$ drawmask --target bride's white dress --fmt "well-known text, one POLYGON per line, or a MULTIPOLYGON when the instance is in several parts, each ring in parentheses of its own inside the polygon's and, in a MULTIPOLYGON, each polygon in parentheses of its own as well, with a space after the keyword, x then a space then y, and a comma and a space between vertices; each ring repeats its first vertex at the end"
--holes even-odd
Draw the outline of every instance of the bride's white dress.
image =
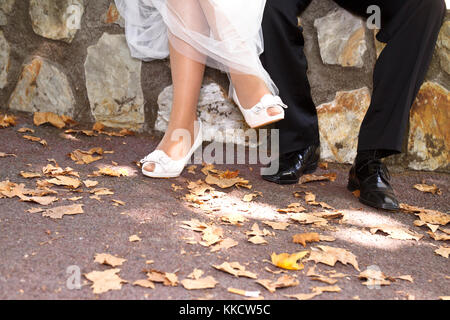
POLYGON ((277 89, 270 77, 263 67, 258 56, 263 52, 262 19, 266 0, 114 0, 119 12, 125 20, 125 31, 127 40, 132 56, 144 60, 163 59, 169 56, 169 41, 176 50, 193 59, 228 73, 232 72, 258 76, 265 82, 274 95, 278 94, 277 89))

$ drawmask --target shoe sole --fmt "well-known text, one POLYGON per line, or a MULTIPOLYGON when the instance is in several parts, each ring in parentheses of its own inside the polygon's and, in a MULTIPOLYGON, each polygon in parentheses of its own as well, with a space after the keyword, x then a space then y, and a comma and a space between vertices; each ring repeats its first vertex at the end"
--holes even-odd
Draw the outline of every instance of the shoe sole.
MULTIPOLYGON (((399 211, 399 208, 384 204, 380 206, 359 196, 358 198, 359 202, 363 204, 374 208, 379 209, 396 212, 399 211)), ((347 187, 347 188, 350 192, 359 191, 360 191, 360 187, 353 182, 349 181, 347 187)))
POLYGON ((269 121, 262 124, 256 124, 258 125, 249 126, 253 129, 256 129, 272 124, 280 121, 284 119, 284 115, 283 117, 273 119, 269 121))
MULTIPOLYGON (((263 179, 267 181, 275 183, 280 185, 297 184, 299 181, 299 179, 291 180, 283 180, 279 181, 273 180, 264 176, 262 176, 263 179)), ((317 170, 318 166, 318 162, 315 163, 310 165, 306 168, 305 169, 302 174, 309 174, 313 173, 317 170)))

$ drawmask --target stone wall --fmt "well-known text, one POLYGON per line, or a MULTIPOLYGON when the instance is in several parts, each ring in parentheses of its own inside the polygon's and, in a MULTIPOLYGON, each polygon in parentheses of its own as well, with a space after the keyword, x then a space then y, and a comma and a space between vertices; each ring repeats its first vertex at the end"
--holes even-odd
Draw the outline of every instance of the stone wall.
MULTIPOLYGON (((111 0, 0 0, 0 112, 15 110, 28 112, 47 111, 68 115, 82 123, 101 122, 110 127, 125 127, 140 131, 164 130, 171 106, 170 68, 167 60, 144 62, 131 58, 124 37, 123 23, 111 0)), ((383 46, 374 39, 374 30, 367 29, 366 22, 339 8, 332 0, 314 0, 299 20, 304 30, 305 50, 309 65, 309 77, 315 102, 318 108, 323 160, 350 163, 354 157, 359 126, 370 101, 373 67, 383 46)), ((449 156, 450 132, 449 120, 450 102, 450 16, 448 14, 436 47, 436 52, 425 83, 412 109, 409 131, 404 142, 404 154, 390 161, 413 169, 450 171, 449 156)), ((245 129, 245 123, 233 104, 226 96, 228 81, 226 75, 208 68, 199 105, 200 116, 207 124, 208 138, 230 136, 213 134, 230 128, 245 129)), ((232 136, 237 143, 243 143, 246 137, 232 136)))

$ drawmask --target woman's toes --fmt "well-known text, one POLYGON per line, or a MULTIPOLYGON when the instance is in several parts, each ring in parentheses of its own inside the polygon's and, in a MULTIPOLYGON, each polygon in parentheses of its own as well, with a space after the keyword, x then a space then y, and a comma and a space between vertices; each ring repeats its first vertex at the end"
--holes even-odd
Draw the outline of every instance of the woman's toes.
POLYGON ((144 166, 144 170, 146 170, 148 172, 153 172, 155 168, 155 164, 153 163, 148 163, 144 166))
POLYGON ((280 114, 281 112, 280 108, 276 107, 271 107, 267 109, 267 112, 269 116, 274 116, 280 114))

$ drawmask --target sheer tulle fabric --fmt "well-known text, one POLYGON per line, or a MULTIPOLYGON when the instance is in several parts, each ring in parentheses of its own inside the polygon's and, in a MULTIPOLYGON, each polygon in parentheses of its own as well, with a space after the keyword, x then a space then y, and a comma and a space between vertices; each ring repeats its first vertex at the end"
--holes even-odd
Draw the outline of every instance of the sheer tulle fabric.
POLYGON ((115 0, 117 8, 125 21, 126 36, 132 56, 143 60, 164 59, 169 55, 169 41, 175 49, 184 55, 209 66, 230 73, 239 73, 257 76, 265 82, 273 94, 277 94, 277 89, 270 77, 263 67, 258 57, 263 51, 263 41, 261 24, 266 0, 115 0))

